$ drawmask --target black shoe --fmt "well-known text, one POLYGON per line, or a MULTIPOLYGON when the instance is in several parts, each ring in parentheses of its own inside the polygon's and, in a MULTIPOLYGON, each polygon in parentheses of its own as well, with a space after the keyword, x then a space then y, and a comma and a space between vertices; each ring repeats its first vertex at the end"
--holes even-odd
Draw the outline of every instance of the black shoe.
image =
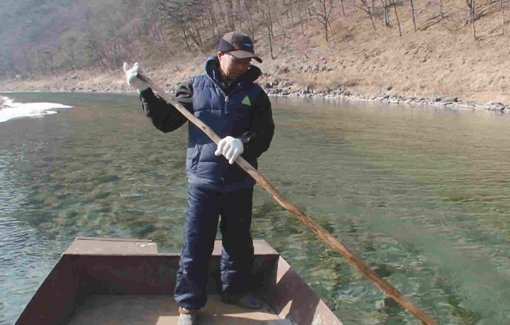
POLYGON ((253 296, 249 295, 236 295, 222 294, 221 296, 221 300, 225 303, 230 304, 237 305, 244 308, 251 309, 259 309, 264 305, 262 301, 259 299, 253 296))

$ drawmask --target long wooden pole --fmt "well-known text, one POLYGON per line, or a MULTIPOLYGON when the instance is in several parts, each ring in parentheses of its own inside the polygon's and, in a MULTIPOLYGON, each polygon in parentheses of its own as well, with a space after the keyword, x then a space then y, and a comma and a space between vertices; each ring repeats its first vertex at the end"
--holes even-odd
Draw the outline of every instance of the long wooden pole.
MULTIPOLYGON (((270 193, 273 197, 282 207, 295 215, 301 222, 307 226, 321 239, 327 243, 341 255, 345 258, 377 286, 403 307, 413 314, 425 324, 430 325, 435 324, 425 313, 415 306, 403 295, 386 281, 381 278, 344 245, 332 236, 323 228, 293 204, 284 198, 265 177, 246 161, 243 157, 239 156, 235 162, 257 181, 266 191, 270 193)), ((203 131, 206 134, 217 144, 221 139, 213 130, 187 110, 186 108, 172 98, 147 77, 143 75, 138 75, 139 78, 145 81, 166 101, 172 105, 190 121, 203 131)))

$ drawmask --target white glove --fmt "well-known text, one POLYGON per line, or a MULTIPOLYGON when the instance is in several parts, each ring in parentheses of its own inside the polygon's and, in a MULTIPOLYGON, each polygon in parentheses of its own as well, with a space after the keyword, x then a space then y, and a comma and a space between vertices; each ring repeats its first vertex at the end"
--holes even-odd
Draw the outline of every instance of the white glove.
POLYGON ((138 77, 138 75, 146 76, 145 75, 145 74, 138 62, 135 63, 132 68, 129 68, 128 64, 124 61, 123 67, 126 77, 127 83, 131 86, 135 88, 140 92, 144 90, 149 88, 149 84, 138 77))
POLYGON ((242 141, 236 138, 228 136, 219 141, 217 149, 214 154, 217 156, 223 155, 228 160, 230 164, 233 164, 238 157, 243 153, 244 147, 242 141))

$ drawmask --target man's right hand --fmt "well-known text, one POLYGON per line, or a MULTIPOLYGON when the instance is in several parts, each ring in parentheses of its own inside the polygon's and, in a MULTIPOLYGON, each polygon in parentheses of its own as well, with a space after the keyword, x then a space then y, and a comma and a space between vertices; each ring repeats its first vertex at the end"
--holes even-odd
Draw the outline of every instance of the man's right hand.
POLYGON ((215 151, 215 155, 218 156, 222 155, 230 162, 228 163, 232 165, 236 160, 244 151, 244 146, 241 140, 230 136, 227 136, 218 142, 217 150, 215 151))
POLYGON ((126 77, 127 82, 130 86, 135 88, 140 92, 149 88, 150 87, 148 83, 139 78, 139 74, 140 75, 144 76, 145 75, 141 67, 137 61, 130 69, 126 62, 124 62, 123 67, 126 77))

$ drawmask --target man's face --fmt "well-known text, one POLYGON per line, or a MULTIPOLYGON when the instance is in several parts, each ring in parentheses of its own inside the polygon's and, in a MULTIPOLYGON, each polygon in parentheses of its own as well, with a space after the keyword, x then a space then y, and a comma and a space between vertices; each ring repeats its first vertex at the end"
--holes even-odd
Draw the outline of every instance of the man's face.
POLYGON ((250 58, 246 59, 237 59, 228 53, 218 52, 218 57, 220 64, 220 68, 222 72, 228 79, 233 80, 237 80, 241 76, 248 70, 251 60, 250 58))

